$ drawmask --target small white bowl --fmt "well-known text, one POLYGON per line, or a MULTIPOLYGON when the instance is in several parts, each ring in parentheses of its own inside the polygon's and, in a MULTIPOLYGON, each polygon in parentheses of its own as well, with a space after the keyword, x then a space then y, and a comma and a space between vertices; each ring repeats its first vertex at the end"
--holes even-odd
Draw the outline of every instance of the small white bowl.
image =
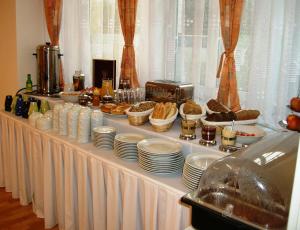
POLYGON ((266 134, 266 133, 263 129, 258 127, 259 126, 243 125, 237 125, 233 128, 238 132, 243 132, 251 134, 254 134, 254 136, 246 136, 236 135, 237 139, 236 140, 237 143, 246 144, 251 144, 256 142, 263 138, 266 134))
POLYGON ((80 91, 72 91, 70 92, 60 92, 59 94, 60 96, 65 102, 78 103, 78 96, 80 95, 80 91))
POLYGON ((199 120, 202 116, 203 118, 206 114, 206 110, 205 107, 200 105, 202 112, 201 114, 184 114, 183 109, 183 108, 185 104, 186 103, 184 103, 180 105, 179 112, 182 118, 184 119, 186 118, 188 120, 199 120))

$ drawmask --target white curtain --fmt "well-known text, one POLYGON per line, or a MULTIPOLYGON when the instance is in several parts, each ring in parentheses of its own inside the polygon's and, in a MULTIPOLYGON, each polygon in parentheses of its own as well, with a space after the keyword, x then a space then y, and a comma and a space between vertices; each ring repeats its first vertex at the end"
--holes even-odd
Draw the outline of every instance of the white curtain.
MULTIPOLYGON (((219 22, 219 0, 150 0, 139 0, 138 4, 135 43, 137 72, 141 85, 151 79, 164 79, 190 82, 195 85, 194 99, 199 102, 204 103, 211 98, 215 98, 218 87, 218 82, 216 78, 218 59, 223 51, 219 22)), ((296 96, 299 88, 300 64, 300 18, 295 16, 300 14, 299 1, 295 0, 273 0, 245 0, 245 4, 241 26, 239 41, 235 52, 238 87, 242 108, 253 108, 258 109, 262 112, 261 121, 274 125, 280 120, 285 118, 288 112, 287 105, 291 97, 296 96)), ((64 70, 67 81, 71 82, 72 76, 76 69, 82 69, 87 76, 86 86, 90 86, 92 82, 92 69, 91 62, 92 58, 101 59, 117 59, 117 83, 119 75, 121 55, 124 41, 121 31, 117 6, 117 0, 64 0, 62 38, 62 47, 64 51, 64 70)))
POLYGON ((90 19, 90 4, 89 0, 64 0, 63 3, 62 26, 61 29, 61 48, 64 55, 62 59, 63 60, 64 74, 65 83, 68 84, 72 83, 72 77, 76 70, 80 70, 86 75, 85 82, 85 86, 87 87, 92 85, 92 63, 91 46, 92 48, 91 39, 91 32, 90 28, 91 24, 90 19))
POLYGON ((287 113, 290 113, 286 106, 291 98, 296 95, 299 89, 300 73, 300 22, 299 18, 300 10, 300 3, 296 0, 290 0, 282 1, 278 0, 274 1, 263 0, 263 1, 256 0, 255 3, 250 4, 251 15, 250 28, 251 37, 249 41, 248 53, 249 63, 248 83, 247 88, 248 94, 244 101, 245 105, 248 107, 256 108, 263 112, 262 118, 264 122, 274 124, 280 120, 286 118, 287 113))

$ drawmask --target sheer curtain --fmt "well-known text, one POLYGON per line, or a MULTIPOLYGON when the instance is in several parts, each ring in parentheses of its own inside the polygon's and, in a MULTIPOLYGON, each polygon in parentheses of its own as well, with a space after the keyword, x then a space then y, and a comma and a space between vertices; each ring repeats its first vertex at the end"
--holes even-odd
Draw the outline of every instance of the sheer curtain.
MULTIPOLYGON (((286 106, 292 96, 296 96, 299 89, 300 73, 300 19, 295 16, 300 14, 299 7, 300 3, 296 0, 288 0, 284 1, 278 0, 273 1, 263 0, 245 0, 244 9, 239 40, 235 52, 238 87, 242 108, 252 108, 260 110, 262 114, 261 121, 275 126, 279 120, 284 119, 289 111, 286 106)), ((217 69, 218 56, 223 52, 223 47, 221 42, 219 22, 219 0, 178 0, 177 29, 177 43, 175 55, 176 59, 174 79, 192 82, 195 86, 195 101, 205 102, 211 98, 215 98, 219 82, 215 77, 217 69)))
POLYGON ((300 73, 300 35, 300 22, 299 18, 300 10, 300 4, 298 0, 274 1, 263 0, 261 1, 256 0, 254 3, 249 3, 248 11, 251 11, 251 19, 249 26, 250 35, 248 49, 246 49, 249 66, 247 90, 247 95, 244 100, 245 106, 259 109, 263 113, 261 117, 264 123, 276 124, 280 119, 285 119, 288 112, 287 106, 291 97, 296 96, 299 89, 300 73))
MULTIPOLYGON (((224 52, 220 33, 219 0, 139 0, 138 4, 134 44, 136 53, 136 64, 138 77, 141 85, 151 79, 165 79, 190 82, 195 85, 194 99, 203 104, 211 98, 216 98, 219 83, 216 77, 219 56, 224 52)), ((275 125, 279 120, 284 119, 289 111, 286 106, 292 96, 296 96, 299 88, 300 64, 300 18, 295 16, 300 14, 300 3, 296 0, 273 0, 245 0, 244 10, 241 24, 239 40, 235 51, 236 67, 239 95, 242 108, 253 108, 258 109, 262 112, 261 121, 275 125)), ((61 42, 64 53, 64 68, 65 79, 71 80, 75 69, 82 69, 87 76, 87 87, 92 84, 92 69, 91 62, 92 58, 117 60, 117 83, 120 72, 120 63, 124 41, 122 35, 117 6, 117 0, 64 0, 62 34, 61 42)))
POLYGON ((85 84, 86 87, 92 85, 92 61, 90 24, 90 5, 89 0, 63 0, 63 11, 61 33, 61 48, 64 55, 62 59, 63 59, 64 69, 64 79, 66 84, 72 83, 72 77, 74 74, 75 70, 80 70, 84 73, 86 77, 85 84))

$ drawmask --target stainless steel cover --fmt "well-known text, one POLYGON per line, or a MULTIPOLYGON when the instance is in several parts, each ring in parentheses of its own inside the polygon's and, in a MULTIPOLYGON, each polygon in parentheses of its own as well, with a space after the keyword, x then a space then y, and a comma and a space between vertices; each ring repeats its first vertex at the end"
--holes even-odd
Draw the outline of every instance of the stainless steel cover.
POLYGON ((194 87, 192 84, 173 81, 167 80, 156 80, 154 81, 150 81, 146 82, 145 86, 146 90, 146 100, 149 100, 159 102, 173 102, 177 103, 178 106, 183 103, 187 100, 189 99, 193 99, 194 87))
POLYGON ((60 91, 59 84, 60 60, 59 62, 60 56, 61 56, 59 47, 50 45, 50 43, 46 43, 46 44, 38 46, 35 55, 37 59, 37 92, 40 94, 47 95, 57 93, 60 91))
POLYGON ((198 190, 186 195, 183 200, 195 207, 201 207, 218 213, 222 216, 236 220, 258 229, 285 229, 287 224, 297 154, 299 138, 299 134, 295 133, 277 133, 267 137, 244 151, 240 151, 212 163, 203 174, 200 180, 198 190))

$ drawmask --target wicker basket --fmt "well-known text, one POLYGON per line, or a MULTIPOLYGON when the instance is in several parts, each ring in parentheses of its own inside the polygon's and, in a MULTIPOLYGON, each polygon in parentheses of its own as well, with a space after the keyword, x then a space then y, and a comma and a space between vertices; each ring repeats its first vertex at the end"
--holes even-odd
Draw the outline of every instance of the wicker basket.
POLYGON ((152 128, 157 132, 165 132, 169 130, 172 126, 174 122, 171 122, 171 123, 163 125, 156 125, 152 124, 152 128))
POLYGON ((134 116, 128 115, 128 120, 130 125, 137 126, 142 125, 148 121, 149 120, 149 116, 150 114, 142 116, 134 116))

